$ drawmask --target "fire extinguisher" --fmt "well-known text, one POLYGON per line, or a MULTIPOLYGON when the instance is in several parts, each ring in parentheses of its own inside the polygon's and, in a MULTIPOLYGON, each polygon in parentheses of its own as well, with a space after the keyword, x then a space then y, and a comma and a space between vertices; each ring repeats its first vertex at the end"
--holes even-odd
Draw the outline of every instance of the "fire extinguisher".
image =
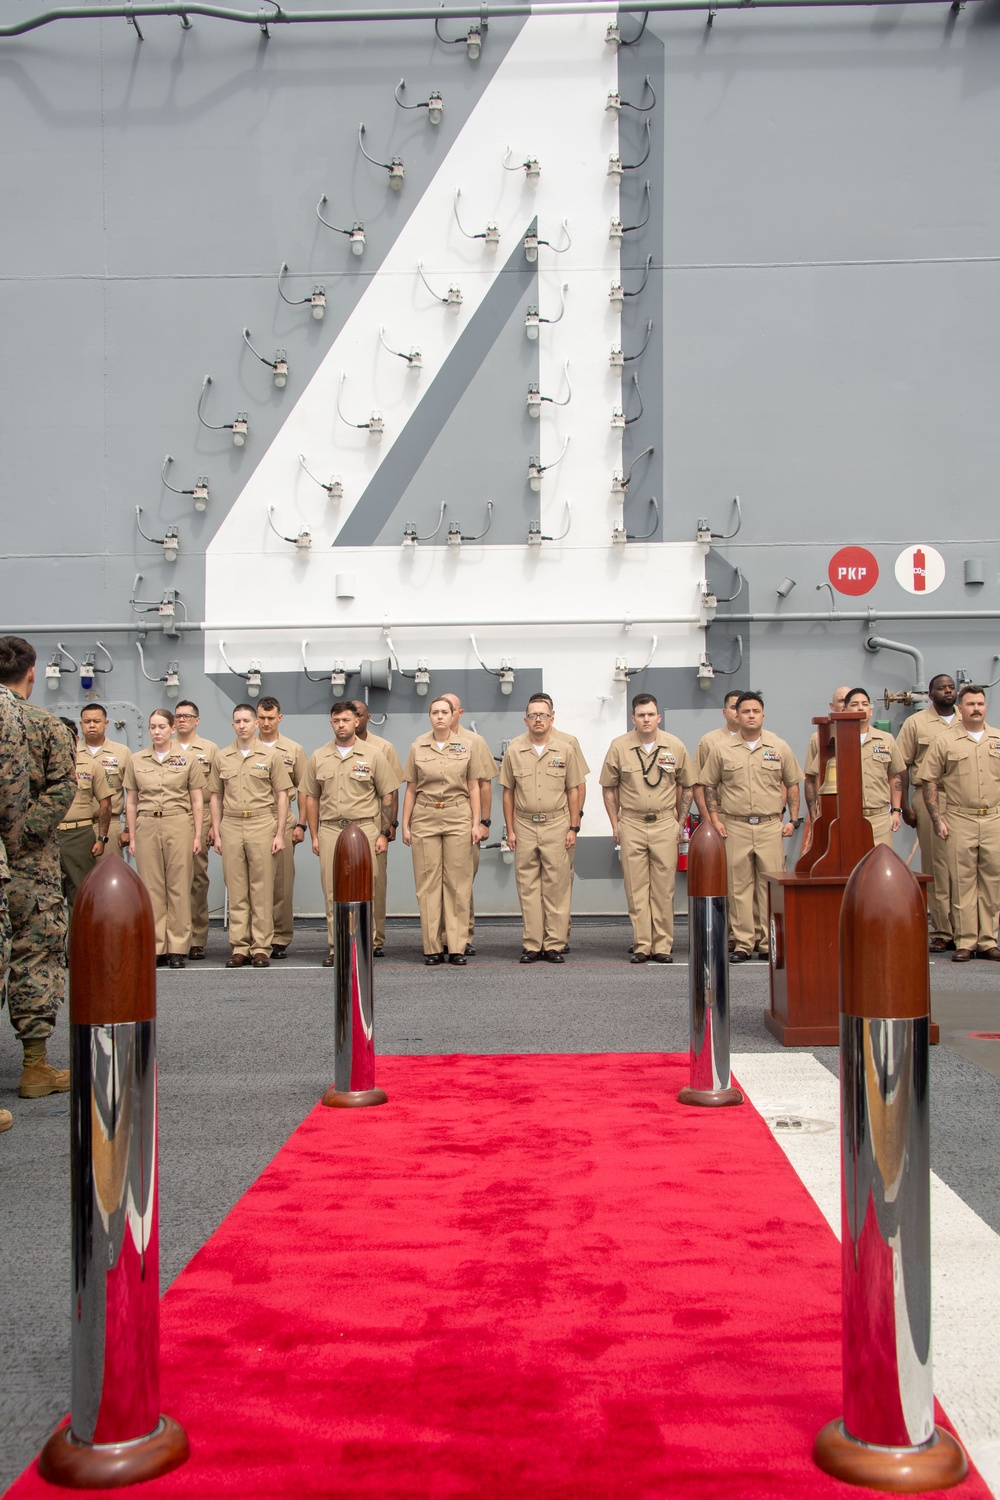
POLYGON ((926 592, 926 557, 922 548, 916 548, 913 554, 913 583, 915 592, 926 592))
POLYGON ((688 854, 692 829, 692 822, 689 814, 684 824, 678 846, 677 870, 683 872, 687 870, 688 862, 688 854))

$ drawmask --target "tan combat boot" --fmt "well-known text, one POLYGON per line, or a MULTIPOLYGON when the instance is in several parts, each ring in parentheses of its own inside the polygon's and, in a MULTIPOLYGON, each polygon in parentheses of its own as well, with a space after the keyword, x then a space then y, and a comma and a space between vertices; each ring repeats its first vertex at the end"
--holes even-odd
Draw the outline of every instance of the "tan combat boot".
POLYGON ((10 1111, 4 1109, 0 1109, 0 1133, 10 1129, 13 1124, 13 1117, 10 1111))
POLYGON ((43 1039, 23 1042, 24 1060, 18 1095, 23 1098, 40 1098, 54 1093, 67 1092, 70 1087, 69 1070, 57 1070, 46 1061, 46 1044, 43 1039))

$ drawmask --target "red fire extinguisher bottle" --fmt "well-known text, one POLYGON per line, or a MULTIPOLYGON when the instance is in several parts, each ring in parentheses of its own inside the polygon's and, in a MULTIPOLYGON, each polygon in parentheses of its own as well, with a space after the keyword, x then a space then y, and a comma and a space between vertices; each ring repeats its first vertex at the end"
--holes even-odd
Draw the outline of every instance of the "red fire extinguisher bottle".
POLYGON ((913 570, 914 592, 926 592, 926 557, 922 548, 916 548, 913 555, 913 570))

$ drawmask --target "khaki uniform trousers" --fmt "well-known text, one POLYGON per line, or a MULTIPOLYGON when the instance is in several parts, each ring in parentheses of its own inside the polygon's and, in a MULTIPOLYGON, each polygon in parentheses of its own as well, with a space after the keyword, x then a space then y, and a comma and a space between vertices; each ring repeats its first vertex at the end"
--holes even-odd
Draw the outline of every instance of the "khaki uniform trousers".
POLYGON ((224 816, 222 825, 223 869, 229 900, 229 941, 234 955, 269 956, 273 940, 274 856, 270 850, 278 827, 274 814, 264 812, 248 816, 224 816))
POLYGON ((561 950, 568 943, 573 873, 573 864, 565 845, 565 836, 569 826, 569 814, 548 814, 546 823, 534 823, 516 813, 515 876, 523 923, 523 947, 526 951, 561 950))
POLYGON ((191 945, 191 897, 193 858, 193 822, 189 813, 159 818, 140 812, 137 819, 135 837, 135 859, 138 872, 149 892, 154 914, 157 955, 174 954, 186 955, 191 945))
POLYGON ((426 955, 442 952, 442 938, 451 955, 463 955, 467 940, 473 874, 470 805, 464 797, 450 801, 441 809, 428 804, 419 795, 411 820, 411 847, 416 897, 420 914, 423 950, 426 955))
POLYGON ((95 825, 88 823, 80 827, 58 830, 63 891, 71 915, 79 886, 97 862, 91 852, 95 837, 95 825))
POLYGON ((191 897, 192 913, 191 946, 206 947, 209 930, 209 907, 208 838, 212 825, 208 794, 206 790, 202 834, 202 848, 198 855, 193 857, 192 889, 191 897))
POLYGON ((957 812, 952 808, 947 815, 949 830, 948 844, 954 843, 954 860, 957 886, 956 923, 954 938, 957 948, 987 950, 997 946, 1000 909, 1000 816, 996 813, 985 816, 957 812))
POLYGON ((726 846, 732 935, 735 948, 750 953, 756 946, 768 949, 768 903, 766 875, 784 871, 784 841, 781 836, 781 816, 756 824, 749 824, 732 815, 722 813, 721 818, 727 830, 726 846))
POLYGON ((273 919, 274 927, 273 944, 287 947, 291 943, 293 935, 294 855, 295 845, 291 842, 297 819, 294 813, 290 811, 286 825, 284 849, 274 860, 273 919))
POLYGON ((676 819, 662 815, 649 824, 640 815, 619 812, 619 838, 624 885, 633 932, 633 952, 640 954, 669 954, 672 950, 674 930, 674 895, 676 875, 678 830, 676 819))
MULTIPOLYGON (((325 904, 329 952, 334 951, 334 883, 333 879, 334 851, 342 830, 339 823, 321 824, 319 828, 319 854, 321 883, 325 904)), ((379 831, 378 825, 374 819, 359 820, 358 825, 368 838, 373 859, 373 875, 376 868, 375 844, 379 831)), ((373 947, 379 945, 373 938, 373 947)))
MULTIPOLYGON (((957 881, 954 865, 954 848, 952 839, 942 840, 934 834, 930 813, 924 801, 921 783, 912 788, 911 805, 917 819, 917 834, 920 850, 921 872, 932 876, 932 883, 927 892, 931 937, 951 941, 957 928, 957 881)), ((938 804, 941 814, 947 818, 947 798, 939 787, 938 804)))
POLYGON ((881 811, 877 813, 866 812, 865 816, 872 829, 875 847, 881 844, 893 848, 891 813, 881 811))
POLYGON ((384 947, 387 898, 387 879, 388 849, 380 855, 374 856, 373 891, 373 948, 384 947))

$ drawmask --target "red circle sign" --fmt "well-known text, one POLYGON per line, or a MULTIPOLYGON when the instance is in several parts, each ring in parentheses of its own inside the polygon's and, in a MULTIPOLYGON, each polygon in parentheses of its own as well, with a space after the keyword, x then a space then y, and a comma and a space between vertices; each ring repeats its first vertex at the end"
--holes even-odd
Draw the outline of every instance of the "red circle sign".
POLYGON ((830 560, 828 571, 829 581, 836 591, 846 595, 862 595, 870 591, 878 581, 879 573, 877 561, 871 552, 861 546, 849 546, 841 549, 830 560))

